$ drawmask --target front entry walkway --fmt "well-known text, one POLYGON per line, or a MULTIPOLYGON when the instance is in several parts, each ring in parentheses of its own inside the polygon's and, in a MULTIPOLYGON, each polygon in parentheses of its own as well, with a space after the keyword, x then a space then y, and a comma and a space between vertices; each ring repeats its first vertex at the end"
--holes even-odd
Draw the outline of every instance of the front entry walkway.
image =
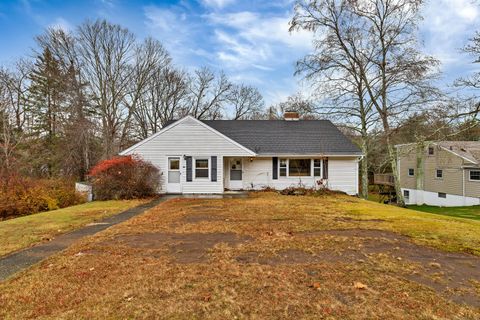
POLYGON ((107 218, 99 222, 90 224, 83 227, 72 232, 60 235, 51 241, 10 254, 0 259, 0 281, 4 280, 15 273, 32 265, 68 247, 75 242, 83 238, 97 233, 119 223, 123 222, 152 208, 163 202, 177 196, 163 196, 148 203, 132 208, 113 216, 107 218))
POLYGON ((4 280, 16 273, 48 257, 65 249, 77 241, 88 236, 93 235, 110 227, 125 221, 137 215, 141 214, 147 210, 154 207, 167 200, 175 198, 239 198, 248 197, 248 193, 242 192, 234 192, 216 195, 164 195, 148 203, 132 208, 113 216, 107 218, 99 222, 90 224, 83 227, 72 232, 60 235, 51 241, 28 248, 19 251, 0 258, 0 281, 4 280))

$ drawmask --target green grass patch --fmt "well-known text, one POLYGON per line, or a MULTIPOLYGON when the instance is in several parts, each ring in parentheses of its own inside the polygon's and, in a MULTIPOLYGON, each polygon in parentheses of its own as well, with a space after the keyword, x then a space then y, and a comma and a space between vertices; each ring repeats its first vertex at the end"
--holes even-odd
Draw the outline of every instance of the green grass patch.
POLYGON ((480 206, 458 207, 441 207, 425 205, 418 206, 416 205, 412 205, 407 207, 413 210, 431 213, 449 216, 461 218, 465 218, 469 219, 480 220, 480 206))
POLYGON ((361 200, 356 203, 343 203, 338 206, 363 219, 384 219, 385 223, 379 226, 381 229, 388 230, 411 236, 413 240, 421 244, 425 244, 450 251, 468 252, 473 254, 480 255, 480 221, 475 219, 467 219, 461 218, 457 215, 440 214, 429 212, 424 212, 410 208, 407 209, 391 205, 377 203, 370 201, 361 200))
POLYGON ((63 233, 76 229, 87 224, 118 213, 145 202, 145 200, 112 200, 110 201, 97 201, 65 208, 26 216, 0 222, 0 239, 2 239, 0 246, 0 256, 5 255, 43 241, 47 241, 57 235, 63 233))

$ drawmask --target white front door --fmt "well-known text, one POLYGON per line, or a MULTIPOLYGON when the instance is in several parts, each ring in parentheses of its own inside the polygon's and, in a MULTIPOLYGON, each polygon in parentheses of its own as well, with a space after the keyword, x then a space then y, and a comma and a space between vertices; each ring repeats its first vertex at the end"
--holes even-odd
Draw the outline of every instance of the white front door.
POLYGON ((167 162, 168 167, 167 178, 167 193, 180 193, 182 192, 181 187, 180 169, 181 163, 181 157, 168 157, 167 162))
POLYGON ((233 158, 229 160, 229 165, 230 179, 229 188, 232 190, 238 190, 243 189, 243 179, 242 181, 243 172, 242 159, 240 158, 233 158))

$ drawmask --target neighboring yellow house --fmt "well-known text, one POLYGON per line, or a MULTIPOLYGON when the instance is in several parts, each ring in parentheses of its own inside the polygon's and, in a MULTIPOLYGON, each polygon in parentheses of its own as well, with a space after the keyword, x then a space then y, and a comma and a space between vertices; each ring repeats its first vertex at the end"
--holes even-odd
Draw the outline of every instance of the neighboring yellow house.
POLYGON ((406 204, 423 204, 439 206, 465 206, 480 205, 480 142, 472 141, 445 141, 427 143, 425 148, 417 158, 417 147, 415 143, 409 144, 397 145, 398 159, 398 167, 401 185, 406 204))

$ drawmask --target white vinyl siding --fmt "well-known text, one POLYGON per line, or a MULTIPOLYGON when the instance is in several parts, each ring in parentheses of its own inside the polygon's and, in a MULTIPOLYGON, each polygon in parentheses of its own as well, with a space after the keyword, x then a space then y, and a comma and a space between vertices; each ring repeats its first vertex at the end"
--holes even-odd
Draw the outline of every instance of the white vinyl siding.
MULTIPOLYGON (((245 190, 259 190, 266 187, 270 187, 279 190, 294 186, 303 185, 308 188, 313 188, 318 187, 317 182, 322 177, 315 177, 311 176, 305 177, 300 177, 278 176, 278 179, 272 179, 272 158, 260 158, 244 159, 243 166, 243 185, 245 190)), ((329 172, 328 187, 333 190, 341 191, 353 195, 358 193, 357 187, 358 177, 355 176, 358 174, 358 163, 356 158, 335 158, 329 157, 329 172)), ((279 164, 280 166, 280 157, 279 164)))
POLYGON ((328 178, 328 185, 331 190, 336 190, 345 192, 348 194, 353 195, 358 193, 358 163, 357 159, 335 159, 329 158, 328 178))
POLYGON ((186 182, 186 161, 182 160, 182 166, 180 169, 182 189, 182 193, 222 193, 224 188, 223 185, 223 157, 228 156, 251 156, 249 152, 217 133, 211 130, 196 120, 191 118, 186 118, 175 124, 160 134, 129 151, 123 154, 136 154, 149 161, 159 168, 162 174, 161 192, 166 192, 166 185, 168 168, 167 157, 176 156, 182 157, 187 156, 192 156, 192 163, 197 158, 206 158, 211 159, 211 156, 217 156, 217 181, 213 182, 209 179, 195 179, 195 172, 192 170, 193 182, 186 182))
MULTIPOLYGON (((180 174, 181 192, 186 194, 193 193, 202 193, 206 194, 223 193, 225 187, 229 187, 229 173, 228 158, 241 158, 243 162, 242 173, 242 185, 244 190, 261 189, 268 186, 277 189, 282 189, 294 186, 303 185, 309 188, 318 187, 317 182, 322 177, 314 176, 314 168, 322 169, 314 165, 314 160, 310 161, 311 165, 310 176, 288 176, 288 163, 287 167, 287 176, 278 176, 277 180, 272 179, 273 162, 271 157, 255 157, 253 152, 246 149, 195 119, 188 117, 177 122, 158 134, 129 149, 121 154, 138 154, 144 159, 151 162, 160 169, 162 176, 161 192, 166 192, 166 186, 168 171, 168 157, 180 157, 180 174), (209 159, 209 178, 195 178, 195 159, 209 159), (192 157, 192 182, 186 182, 186 156, 192 157), (211 181, 212 156, 217 156, 217 181, 211 181)), ((357 157, 329 157, 328 188, 345 192, 349 194, 357 194, 358 166, 357 157)), ((293 158, 313 159, 317 157, 283 156, 279 158, 293 158)))

